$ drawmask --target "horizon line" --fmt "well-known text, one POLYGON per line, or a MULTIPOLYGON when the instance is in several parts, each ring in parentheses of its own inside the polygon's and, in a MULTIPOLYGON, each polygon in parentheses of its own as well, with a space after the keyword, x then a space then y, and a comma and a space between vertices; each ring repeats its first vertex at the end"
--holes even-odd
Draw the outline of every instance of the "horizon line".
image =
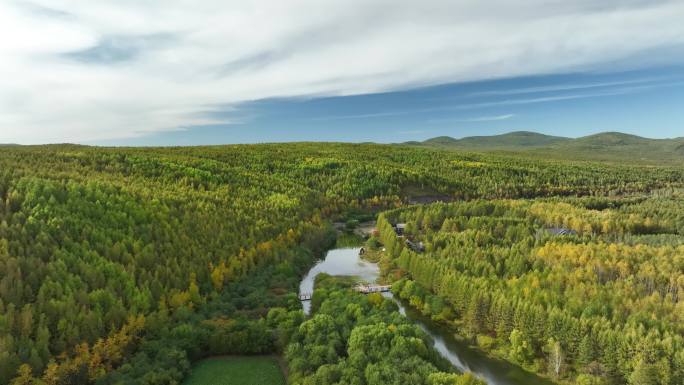
MULTIPOLYGON (((429 140, 437 138, 449 138, 457 140, 472 138, 484 138, 497 137, 514 134, 533 134, 557 138, 573 140, 604 134, 619 134, 647 140, 673 140, 684 139, 684 136, 659 138, 648 137, 617 131, 600 131, 588 135, 578 136, 562 136, 546 134, 542 132, 530 130, 514 130, 498 134, 486 135, 478 135, 458 136, 444 135, 430 136, 420 140, 413 140, 402 142, 351 141, 337 140, 296 140, 260 142, 259 141, 249 142, 233 142, 194 144, 179 144, 167 145, 163 144, 137 145, 113 144, 107 144, 88 142, 58 142, 31 144, 13 143, 0 143, 0 147, 29 147, 70 145, 97 148, 172 148, 199 147, 251 145, 290 144, 315 143, 346 144, 367 144, 390 145, 401 145, 413 143, 422 143, 429 140)), ((119 140, 128 140, 133 138, 125 138, 119 140)))

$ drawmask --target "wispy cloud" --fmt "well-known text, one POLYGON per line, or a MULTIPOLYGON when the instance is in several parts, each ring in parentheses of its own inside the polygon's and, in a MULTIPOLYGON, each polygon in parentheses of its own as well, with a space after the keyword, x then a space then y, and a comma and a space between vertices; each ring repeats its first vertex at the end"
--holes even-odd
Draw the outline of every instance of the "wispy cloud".
POLYGON ((317 121, 347 120, 350 119, 365 119, 380 118, 397 116, 414 114, 428 112, 437 111, 445 108, 424 108, 422 109, 406 109, 382 112, 357 114, 323 116, 310 118, 310 120, 317 121))
POLYGON ((562 84, 546 86, 532 87, 516 88, 512 89, 494 90, 475 92, 471 93, 470 96, 497 96, 514 95, 536 93, 556 92, 563 91, 571 91, 584 89, 601 88, 623 86, 633 84, 651 83, 665 80, 668 78, 660 77, 651 77, 649 78, 635 79, 618 81, 575 84, 562 84))
POLYGON ((129 36, 126 35, 116 36, 108 36, 100 39, 95 46, 71 52, 64 53, 62 57, 88 64, 114 64, 133 60, 140 55, 144 53, 148 54, 154 50, 171 44, 174 38, 171 34, 155 34, 151 35, 129 36))
MULTIPOLYGON (((480 1, 406 0, 297 0, 236 2, 168 0, 126 1, 32 0, 30 7, 19 1, 0 2, 0 34, 11 37, 0 41, 0 142, 32 143, 116 139, 216 122, 218 118, 197 113, 215 105, 238 106, 244 102, 268 98, 349 95, 400 90, 417 86, 605 68, 609 63, 638 57, 640 66, 659 59, 658 51, 684 45, 684 1, 633 2, 580 0, 570 2, 531 0, 522 3, 503 0, 480 1), (151 36, 174 36, 163 43, 144 39, 151 36)), ((546 89, 513 90, 488 96, 511 96, 510 100, 481 104, 443 106, 409 111, 380 111, 334 119, 378 118, 412 113, 549 102, 568 99, 607 96, 587 91, 651 84, 567 85, 546 89), (553 95, 543 98, 518 98, 514 95, 575 90, 578 95, 553 95)), ((669 59, 675 64, 683 58, 674 55, 669 59)))
POLYGON ((503 121, 511 119, 515 117, 515 114, 502 114, 504 115, 486 116, 475 117, 463 118, 452 118, 430 119, 427 120, 428 123, 442 123, 446 122, 453 123, 469 123, 488 122, 503 121))
POLYGON ((43 16, 61 18, 69 18, 73 16, 70 13, 47 6, 38 4, 30 1, 16 0, 10 0, 15 7, 21 8, 30 13, 39 16, 43 16))
POLYGON ((500 100, 488 102, 474 103, 469 103, 463 104, 453 107, 453 109, 470 109, 492 107, 499 106, 520 105, 555 102, 570 100, 611 96, 622 95, 636 91, 636 89, 623 89, 611 91, 578 94, 559 95, 543 97, 529 98, 523 98, 500 100))
POLYGON ((481 122, 498 121, 507 120, 512 118, 515 117, 515 114, 504 114, 506 115, 489 116, 479 117, 464 119, 461 121, 468 122, 481 122))
MULTIPOLYGON (((604 97, 622 95, 652 88, 647 86, 640 87, 631 87, 599 92, 591 92, 579 94, 569 94, 529 98, 517 98, 474 103, 450 103, 446 105, 424 108, 411 108, 387 111, 382 111, 371 113, 340 115, 323 116, 311 118, 309 120, 323 121, 327 121, 357 119, 369 119, 428 113, 465 110, 505 106, 523 105, 564 101, 578 99, 604 97)), ((501 120, 509 119, 516 116, 512 114, 473 118, 481 120, 467 120, 471 122, 501 120)), ((671 87, 677 84, 670 84, 671 87)))

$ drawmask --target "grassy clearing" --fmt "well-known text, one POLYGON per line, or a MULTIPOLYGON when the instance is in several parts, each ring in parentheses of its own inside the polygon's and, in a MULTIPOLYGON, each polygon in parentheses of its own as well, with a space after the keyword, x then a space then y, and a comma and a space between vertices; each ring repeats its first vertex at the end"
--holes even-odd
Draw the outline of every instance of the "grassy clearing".
POLYGON ((342 232, 338 234, 336 242, 336 248, 343 248, 358 247, 362 246, 364 242, 364 238, 363 238, 358 235, 354 233, 346 232, 342 232))
POLYGON ((262 357, 221 357, 209 358, 198 362, 194 365, 191 374, 184 380, 183 385, 284 385, 286 384, 283 374, 275 357, 262 357))

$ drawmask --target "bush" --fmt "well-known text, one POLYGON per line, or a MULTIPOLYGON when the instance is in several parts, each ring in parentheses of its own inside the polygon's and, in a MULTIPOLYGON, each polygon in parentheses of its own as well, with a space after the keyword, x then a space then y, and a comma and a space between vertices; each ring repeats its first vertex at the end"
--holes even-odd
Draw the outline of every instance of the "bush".
POLYGON ((346 222, 345 226, 348 231, 351 231, 358 227, 359 223, 360 223, 359 221, 355 219, 351 219, 346 222))
POLYGON ((490 350, 494 347, 496 343, 495 339, 489 336, 485 335, 477 335, 476 339, 477 343, 478 346, 481 347, 486 350, 490 350))
POLYGON ((579 385, 602 385, 606 384, 606 382, 603 378, 587 374, 581 374, 577 376, 576 380, 576 384, 579 385))

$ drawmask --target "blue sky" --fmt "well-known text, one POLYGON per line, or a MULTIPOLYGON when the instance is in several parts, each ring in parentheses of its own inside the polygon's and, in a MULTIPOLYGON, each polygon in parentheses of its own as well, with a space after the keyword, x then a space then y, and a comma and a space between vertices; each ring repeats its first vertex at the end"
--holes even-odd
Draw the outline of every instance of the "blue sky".
POLYGON ((684 2, 680 0, 529 0, 520 3, 507 0, 253 0, 245 2, 168 0, 125 1, 117 0, 10 0, 0 2, 0 35, 12 38, 0 39, 0 143, 31 144, 65 142, 108 145, 183 145, 286 141, 355 141, 400 142, 444 135, 458 137, 526 130, 575 137, 603 131, 621 131, 649 137, 684 137, 682 104, 684 85, 684 2))
POLYGON ((606 131, 618 131, 653 138, 684 137, 684 69, 680 67, 658 67, 626 72, 535 76, 434 86, 393 92, 338 97, 270 99, 242 104, 225 112, 218 111, 214 114, 236 117, 239 121, 231 124, 200 126, 177 132, 166 132, 139 138, 100 143, 122 145, 165 145, 305 141, 403 142, 445 135, 456 137, 499 134, 514 131, 533 131, 551 135, 578 137, 606 131))

